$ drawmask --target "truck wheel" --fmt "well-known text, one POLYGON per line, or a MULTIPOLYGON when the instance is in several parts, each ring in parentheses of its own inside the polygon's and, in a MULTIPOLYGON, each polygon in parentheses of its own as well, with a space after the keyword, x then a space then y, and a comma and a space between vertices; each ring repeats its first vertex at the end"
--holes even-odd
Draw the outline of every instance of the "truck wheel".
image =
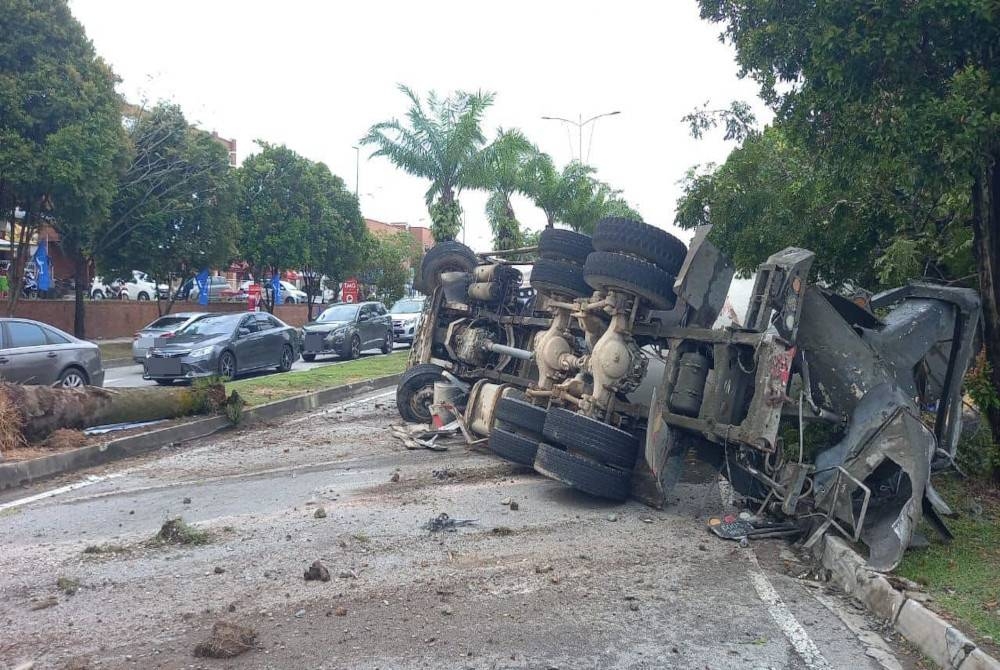
POLYGON ((455 271, 460 272, 471 272, 479 262, 475 254, 468 246, 456 241, 446 241, 438 244, 428 250, 421 261, 420 269, 421 285, 420 291, 428 295, 441 284, 440 275, 445 272, 455 271))
POLYGON ((674 277, 668 274, 653 264, 625 254, 599 251, 595 251, 588 258, 583 270, 584 279, 592 288, 600 290, 613 289, 633 294, 644 300, 654 309, 669 310, 675 305, 676 296, 673 290, 674 277))
POLYGON ((509 427, 522 430, 540 436, 542 433, 546 418, 546 409, 532 404, 525 400, 509 397, 504 397, 497 404, 494 420, 504 428, 509 427))
POLYGON ((586 416, 561 408, 555 408, 546 413, 543 434, 546 440, 594 459, 603 464, 631 470, 634 466, 638 450, 638 440, 633 434, 586 416))
POLYGON ((538 446, 534 468, 539 473, 594 496, 622 502, 628 498, 631 486, 631 472, 602 465, 594 461, 542 442, 538 446))
POLYGON ((509 461, 530 467, 534 464, 538 443, 537 439, 525 436, 500 428, 495 428, 490 432, 489 445, 493 452, 509 461))
POLYGON ((617 217, 609 217, 597 222, 592 242, 595 251, 618 252, 636 256, 654 264, 667 273, 676 276, 680 269, 688 250, 682 241, 665 231, 645 223, 617 217))
POLYGON ((407 422, 428 424, 431 420, 430 406, 433 401, 433 387, 435 382, 440 380, 443 368, 433 364, 421 364, 410 368, 403 373, 397 386, 396 397, 397 408, 402 418, 407 422))
POLYGON ((544 258, 538 260, 533 266, 530 277, 531 286, 541 292, 553 295, 563 296, 572 299, 590 296, 594 292, 584 279, 584 275, 579 266, 563 261, 558 261, 544 258))
POLYGON ((589 236, 569 230, 550 228, 546 228, 541 232, 538 244, 539 256, 544 259, 564 261, 580 265, 584 264, 588 255, 595 249, 589 236))

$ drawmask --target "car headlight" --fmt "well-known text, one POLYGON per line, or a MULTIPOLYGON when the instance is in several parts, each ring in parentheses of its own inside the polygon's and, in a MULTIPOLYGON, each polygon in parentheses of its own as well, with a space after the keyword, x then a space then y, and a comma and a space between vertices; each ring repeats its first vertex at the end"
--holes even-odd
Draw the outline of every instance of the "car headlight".
POLYGON ((343 339, 348 329, 341 327, 330 332, 330 333, 327 337, 335 340, 343 339))
POLYGON ((191 358, 200 358, 207 357, 211 355, 213 351, 213 347, 211 346, 204 347, 192 350, 188 355, 191 358))

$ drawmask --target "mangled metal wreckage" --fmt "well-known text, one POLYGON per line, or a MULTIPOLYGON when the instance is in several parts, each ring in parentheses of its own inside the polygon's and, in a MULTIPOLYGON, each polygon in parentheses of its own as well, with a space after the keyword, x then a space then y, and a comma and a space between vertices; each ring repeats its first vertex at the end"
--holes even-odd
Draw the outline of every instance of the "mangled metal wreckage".
POLYGON ((653 506, 663 506, 689 455, 710 462, 754 509, 796 520, 812 542, 830 527, 869 547, 869 565, 882 571, 896 567, 922 516, 947 535, 941 516, 950 512, 931 486, 930 471, 954 459, 961 428, 962 379, 972 354, 980 303, 974 290, 916 283, 873 296, 849 299, 808 281, 814 254, 805 249, 785 248, 759 267, 743 326, 715 327, 735 273, 729 261, 707 238, 708 228, 698 230, 689 248, 661 229, 626 219, 604 219, 591 237, 560 229, 545 229, 536 248, 478 255, 456 241, 439 244, 425 255, 418 279, 428 297, 407 370, 398 386, 397 401, 404 420, 428 423, 436 387, 463 391, 457 404, 470 431, 487 438, 493 452, 592 495, 618 500, 633 496, 653 506), (531 253, 532 262, 512 261, 531 253))

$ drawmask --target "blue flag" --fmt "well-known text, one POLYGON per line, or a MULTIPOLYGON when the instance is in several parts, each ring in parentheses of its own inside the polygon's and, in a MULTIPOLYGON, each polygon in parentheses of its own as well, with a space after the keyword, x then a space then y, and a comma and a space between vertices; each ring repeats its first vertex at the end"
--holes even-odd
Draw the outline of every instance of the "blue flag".
POLYGON ((273 296, 274 304, 276 305, 281 304, 281 292, 280 273, 275 272, 271 280, 271 285, 273 296))
POLYGON ((48 291, 51 287, 51 270, 49 258, 47 252, 47 240, 43 240, 39 245, 35 254, 35 262, 38 268, 37 284, 39 291, 48 291))
POLYGON ((207 305, 209 302, 209 296, 208 283, 209 273, 208 269, 204 269, 195 277, 199 292, 199 299, 198 301, 200 305, 207 305))

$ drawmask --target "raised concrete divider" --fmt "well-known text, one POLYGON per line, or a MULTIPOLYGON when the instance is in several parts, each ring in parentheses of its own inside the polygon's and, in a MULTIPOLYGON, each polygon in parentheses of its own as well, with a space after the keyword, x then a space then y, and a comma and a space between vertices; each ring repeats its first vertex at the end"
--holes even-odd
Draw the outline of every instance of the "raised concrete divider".
POLYGON ((1000 670, 1000 663, 981 649, 959 630, 923 605, 895 588, 882 574, 869 569, 864 560, 841 538, 828 535, 822 544, 817 545, 816 554, 825 568, 829 569, 835 582, 847 593, 863 603, 873 614, 891 623, 898 632, 933 661, 947 670, 1000 670))
MULTIPOLYGON (((215 415, 116 439, 103 444, 85 447, 40 458, 16 462, 0 463, 0 491, 56 475, 70 472, 145 453, 170 445, 205 437, 233 426, 227 417, 215 415)), ((334 403, 369 391, 395 386, 400 376, 395 374, 326 389, 247 408, 243 412, 243 421, 274 419, 288 414, 315 409, 323 405, 334 403)))

